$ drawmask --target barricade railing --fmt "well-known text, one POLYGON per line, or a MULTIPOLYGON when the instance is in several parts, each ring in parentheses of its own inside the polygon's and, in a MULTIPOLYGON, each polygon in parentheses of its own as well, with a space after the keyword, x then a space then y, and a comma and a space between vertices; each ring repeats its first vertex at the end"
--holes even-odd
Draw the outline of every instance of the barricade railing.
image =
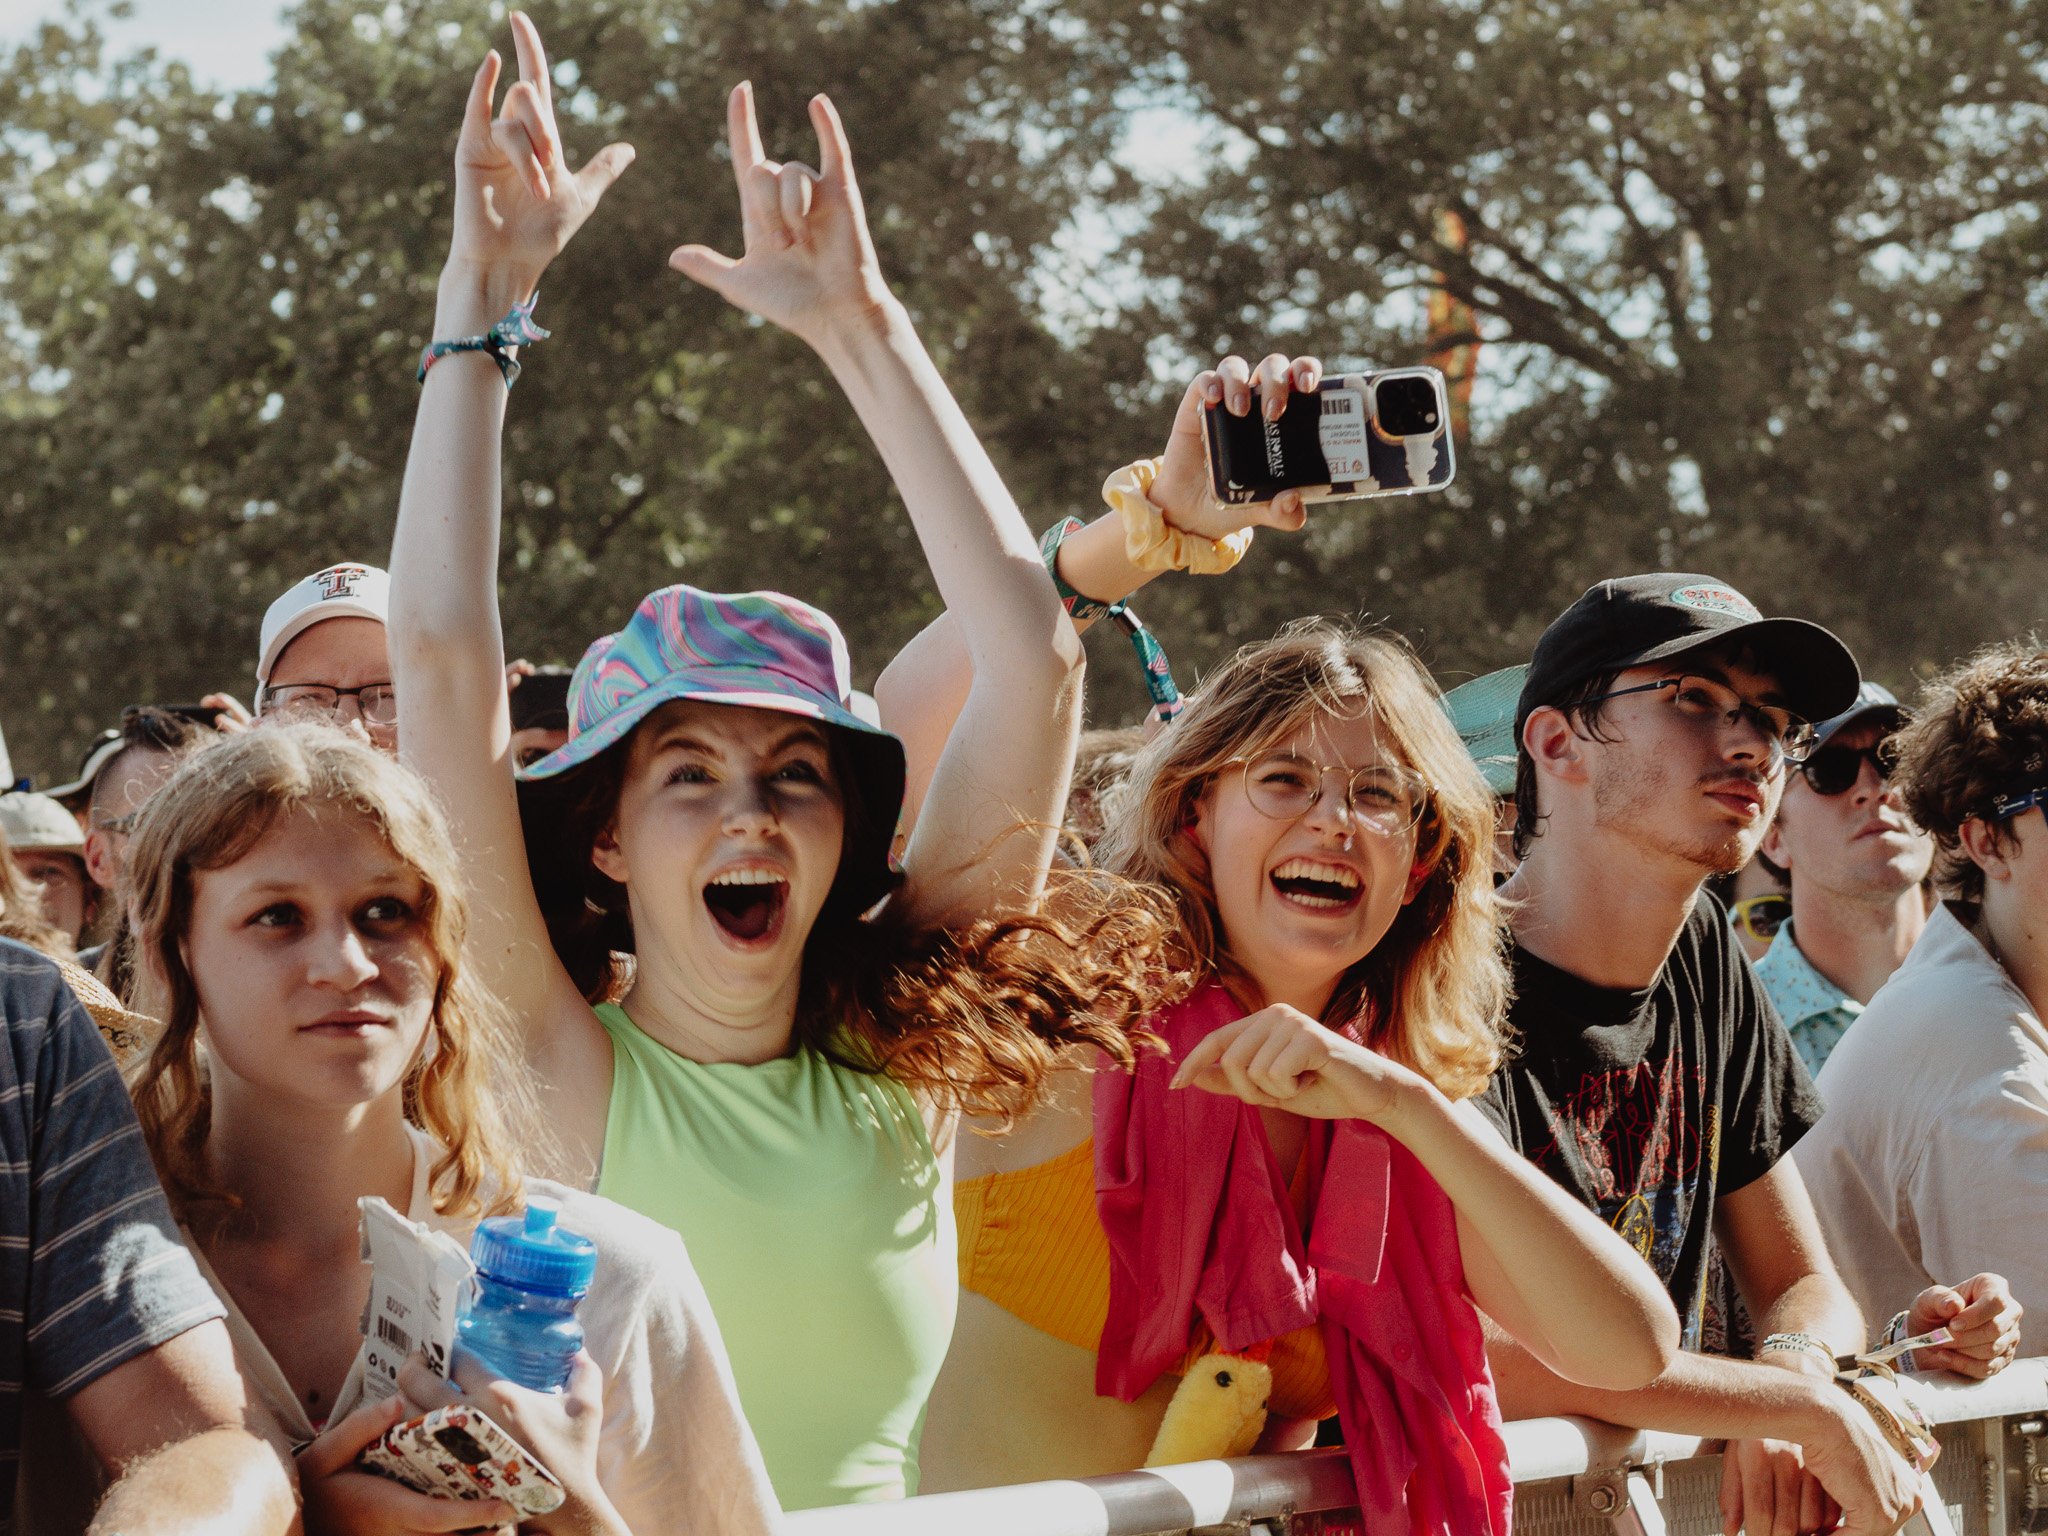
MULTIPOLYGON (((786 1517, 791 1536, 1175 1536, 1187 1532, 1289 1532, 1301 1516, 1342 1513, 1356 1498, 1343 1452, 1319 1450, 1194 1464, 1081 1480, 1051 1481, 796 1513, 786 1517)), ((1517 1490, 1515 1536, 1719 1536, 1720 1461, 1695 1437, 1620 1428, 1576 1417, 1511 1422, 1506 1431, 1517 1490)), ((1932 1476, 1941 1505, 1916 1526, 1936 1536, 2018 1536, 2048 1532, 2048 1358, 2021 1360, 1988 1382, 1971 1383, 1955 1378, 1908 1378, 1908 1387, 1939 1427, 1943 1452, 1932 1476)))

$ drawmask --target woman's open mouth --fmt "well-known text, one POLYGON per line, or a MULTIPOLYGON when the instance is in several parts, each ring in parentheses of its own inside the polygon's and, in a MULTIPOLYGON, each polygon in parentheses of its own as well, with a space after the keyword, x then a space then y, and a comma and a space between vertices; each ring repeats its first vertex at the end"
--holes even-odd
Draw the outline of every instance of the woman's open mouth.
POLYGON ((788 903, 789 885, 783 876, 764 869, 736 869, 718 875, 703 889, 704 902, 721 931, 738 945, 751 946, 771 944, 780 933, 788 903))
POLYGON ((1269 878, 1276 894, 1294 906, 1322 912, 1341 911, 1356 905, 1363 897, 1362 885, 1354 872, 1337 865, 1304 858, 1294 858, 1285 862, 1273 871, 1269 878))

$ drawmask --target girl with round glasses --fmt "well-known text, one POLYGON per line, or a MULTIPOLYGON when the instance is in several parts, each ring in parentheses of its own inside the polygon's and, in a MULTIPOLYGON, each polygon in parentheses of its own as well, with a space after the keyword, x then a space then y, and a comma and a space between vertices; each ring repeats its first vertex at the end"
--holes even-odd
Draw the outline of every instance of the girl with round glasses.
MULTIPOLYGON (((1307 1445, 1320 1418, 1342 1418, 1369 1528, 1505 1532, 1511 1495, 1477 1308, 1576 1379, 1639 1387, 1660 1372, 1676 1342, 1675 1316, 1655 1279, 1614 1234, 1509 1150, 1466 1105, 1499 1061, 1506 980, 1490 867, 1493 805, 1420 663, 1398 638, 1306 621, 1230 660, 1145 751, 1110 806, 1098 863, 1170 894, 1177 959, 1197 977, 1193 994, 1147 1020, 1166 1048, 1127 1071, 1072 1057, 1060 1089, 1000 1138, 963 1138, 957 1198, 963 1304, 924 1440, 927 1486, 964 1488, 1307 1445)), ((1234 514, 1204 501, 1199 409, 1217 401, 1242 415, 1253 374, 1234 359, 1193 383, 1147 493, 1165 525, 1211 538, 1234 514)), ((1098 604, 1122 598, 1144 578, 1123 540, 1074 534, 1054 556, 1060 582, 1098 604)), ((1315 383, 1315 361, 1270 358, 1255 377, 1268 400, 1315 383)), ((1300 504, 1279 502, 1263 520, 1298 527, 1300 504)), ((943 622, 925 637, 927 669, 944 646, 943 622)))

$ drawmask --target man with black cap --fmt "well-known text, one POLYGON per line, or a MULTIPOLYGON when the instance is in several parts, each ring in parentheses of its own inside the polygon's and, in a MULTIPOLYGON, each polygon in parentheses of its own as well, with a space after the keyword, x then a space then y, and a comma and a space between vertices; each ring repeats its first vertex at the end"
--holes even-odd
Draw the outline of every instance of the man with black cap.
POLYGON ((1909 715, 1890 690, 1866 680, 1854 706, 1820 725, 1810 754, 1787 778, 1783 799, 1757 855, 1791 887, 1794 917, 1780 927, 1755 970, 1809 1072, 1817 1076, 1834 1045, 1911 950, 1927 923, 1933 840, 1912 822, 1892 781, 1892 740, 1909 715))
POLYGON ((1728 1530, 1821 1529, 1830 1495, 1861 1528, 1889 1530, 1916 1501, 1918 1479, 1861 1407, 1832 1384, 1831 1355, 1864 1347, 1864 1320, 1830 1263, 1804 1187, 1786 1153, 1821 1115, 1810 1079, 1703 882, 1750 859, 1772 818, 1790 766, 1811 750, 1813 725, 1852 706, 1860 683, 1854 657, 1829 631, 1797 619, 1766 619, 1737 590, 1711 577, 1665 573, 1605 581, 1585 593, 1538 640, 1516 711, 1518 874, 1503 888, 1515 940, 1516 996, 1510 1020, 1521 1049, 1480 1102, 1514 1145, 1630 1239, 1670 1288, 1690 1351, 1700 1344, 1715 1238, 1767 1336, 1754 1363, 1685 1353, 1658 1383, 1633 1394, 1595 1392, 1561 1380, 1497 1333, 1491 1355, 1508 1417, 1570 1413, 1730 1440, 1721 1501, 1728 1530))

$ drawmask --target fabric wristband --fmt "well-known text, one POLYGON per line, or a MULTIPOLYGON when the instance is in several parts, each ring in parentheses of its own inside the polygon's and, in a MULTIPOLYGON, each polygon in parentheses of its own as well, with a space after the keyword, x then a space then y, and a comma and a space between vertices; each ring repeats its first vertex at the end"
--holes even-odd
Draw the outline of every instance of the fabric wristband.
POLYGON ((1075 620, 1086 621, 1109 617, 1126 629, 1141 665, 1146 689, 1153 702, 1153 714, 1162 721, 1170 722, 1185 708, 1184 701, 1172 677, 1168 660, 1162 646, 1123 599, 1109 604, 1086 597, 1066 583, 1057 570, 1057 553, 1064 540, 1085 526, 1079 519, 1068 517, 1048 530, 1039 543, 1041 555, 1067 613, 1075 620))
POLYGON ((1254 530, 1246 527, 1213 541, 1170 526, 1148 494, 1164 462, 1154 458, 1137 461, 1111 474, 1102 485, 1105 502, 1120 515, 1125 531, 1127 557, 1140 569, 1150 571, 1179 570, 1201 575, 1220 574, 1233 568, 1251 546, 1254 530))
POLYGON ((423 350, 416 377, 417 382, 424 383, 433 365, 443 357, 454 353, 480 351, 490 356, 499 368, 508 390, 514 385, 521 372, 521 365, 514 353, 517 348, 532 345, 549 337, 551 333, 537 325, 532 317, 539 296, 537 291, 525 301, 516 305, 484 335, 434 341, 423 350))
POLYGON ((1092 621, 1111 615, 1120 604, 1107 603, 1086 597, 1068 584, 1058 572, 1058 550, 1067 538, 1084 528, 1085 524, 1077 518, 1067 517, 1047 531, 1040 540, 1039 551, 1067 613, 1077 621, 1092 621))

